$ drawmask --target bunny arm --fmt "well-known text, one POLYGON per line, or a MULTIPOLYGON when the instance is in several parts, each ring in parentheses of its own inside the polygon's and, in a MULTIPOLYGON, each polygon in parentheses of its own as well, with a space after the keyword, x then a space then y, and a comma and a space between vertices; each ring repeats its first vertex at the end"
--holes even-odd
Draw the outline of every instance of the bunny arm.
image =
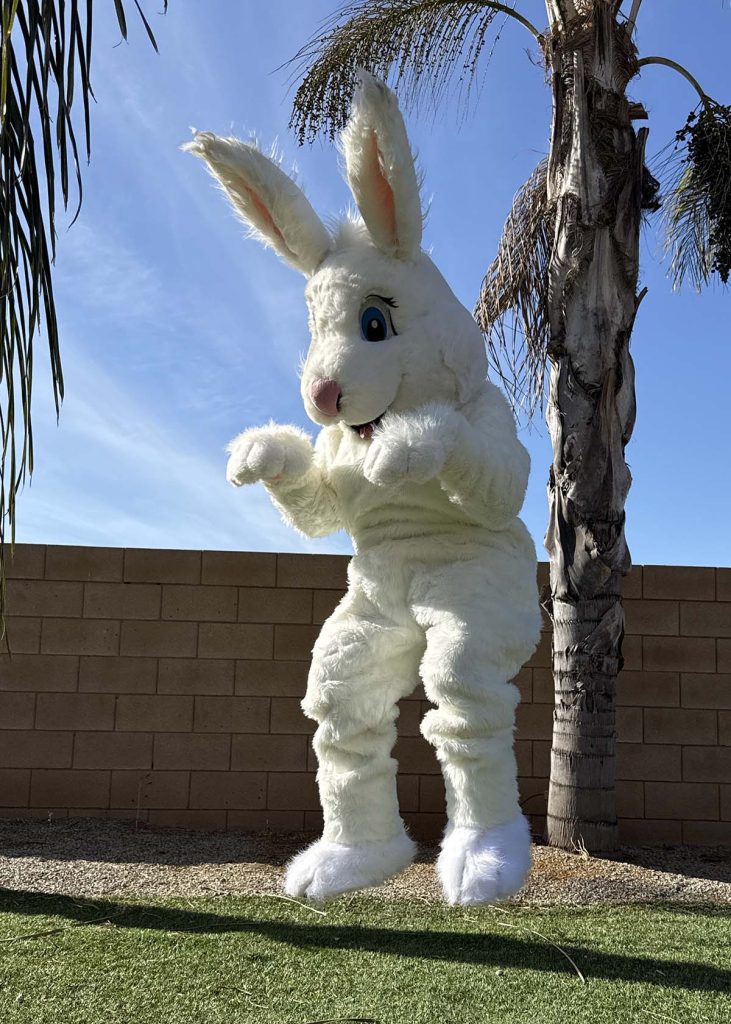
POLYGON ((496 527, 504 527, 519 514, 524 500, 530 469, 530 455, 518 439, 514 417, 506 399, 496 386, 486 380, 481 395, 467 407, 464 415, 454 410, 450 410, 448 434, 452 440, 443 467, 438 475, 442 486, 452 502, 463 510, 470 519, 496 527))
POLYGON ((312 461, 304 474, 295 478, 263 481, 273 503, 287 523, 304 535, 312 538, 326 536, 345 527, 344 518, 335 493, 329 481, 326 467, 330 442, 327 431, 321 431, 316 440, 312 461))

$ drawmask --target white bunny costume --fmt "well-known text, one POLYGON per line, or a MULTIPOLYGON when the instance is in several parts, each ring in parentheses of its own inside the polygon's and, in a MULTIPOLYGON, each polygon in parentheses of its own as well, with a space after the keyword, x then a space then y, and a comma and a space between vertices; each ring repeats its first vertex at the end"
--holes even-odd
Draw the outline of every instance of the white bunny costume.
POLYGON ((521 887, 530 866, 530 835, 518 804, 513 732, 518 690, 509 682, 535 649, 540 627, 534 544, 518 516, 527 484, 530 457, 517 438, 512 412, 499 390, 488 381, 484 343, 478 327, 421 248, 422 212, 413 159, 394 94, 382 83, 363 73, 343 140, 345 171, 363 221, 346 221, 332 237, 295 183, 252 145, 199 132, 187 148, 203 158, 253 232, 305 275, 312 339, 300 386, 308 416, 323 427, 314 444, 296 427, 275 425, 247 430, 232 442, 227 478, 236 485, 262 480, 285 519, 307 536, 323 536, 344 527, 352 537, 356 553, 349 567, 349 590, 316 641, 303 711, 319 724, 314 737, 325 834, 288 864, 285 891, 318 899, 384 881, 412 861, 415 848, 398 814, 394 748, 398 700, 412 692, 420 678, 434 707, 423 719, 422 732, 435 748, 444 773, 449 821, 438 866, 446 898, 453 903, 482 903, 505 897, 521 887))

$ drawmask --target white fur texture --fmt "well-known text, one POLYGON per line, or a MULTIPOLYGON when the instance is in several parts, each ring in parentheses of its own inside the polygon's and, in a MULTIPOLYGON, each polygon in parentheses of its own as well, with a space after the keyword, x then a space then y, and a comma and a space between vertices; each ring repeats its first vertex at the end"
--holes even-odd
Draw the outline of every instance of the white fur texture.
POLYGON ((352 890, 376 886, 401 871, 412 862, 416 851, 415 843, 402 831, 389 840, 368 841, 347 845, 320 839, 299 853, 286 867, 284 889, 287 894, 294 897, 307 897, 318 902, 352 890))
MULTIPOLYGON (((260 195, 286 240, 288 251, 304 251, 295 238, 307 237, 309 276, 306 290, 312 342, 302 370, 301 393, 308 416, 322 427, 313 446, 296 428, 271 426, 248 430, 233 442, 228 476, 236 485, 262 479, 285 520, 306 536, 322 536, 344 528, 351 534, 356 552, 350 565, 348 593, 324 626, 316 643, 302 710, 318 724, 313 740, 324 823, 323 838, 295 859, 286 873, 288 892, 318 898, 380 882, 409 862, 412 851, 399 814, 394 749, 398 702, 422 682, 433 707, 424 717, 420 730, 435 749, 445 781, 449 825, 439 866, 448 900, 474 903, 503 897, 520 885, 529 867, 530 839, 519 811, 513 733, 518 691, 510 682, 535 649, 540 627, 534 544, 519 517, 530 466, 505 397, 489 380, 482 334, 428 256, 420 250, 421 212, 413 161, 395 97, 383 84, 364 76, 344 139, 347 173, 365 222, 344 222, 327 246, 306 212, 299 232, 290 188, 256 161, 260 195), (317 379, 335 380, 341 390, 337 416, 326 416, 311 403, 311 386, 317 379), (388 313, 388 331, 379 342, 365 340, 360 317, 374 300, 388 313)), ((236 178, 227 186, 245 219, 254 214, 236 198, 236 178)), ((210 163, 219 146, 207 137, 201 153, 210 163)))
POLYGON ((515 893, 525 884, 531 865, 531 839, 528 823, 524 816, 520 815, 508 823, 487 829, 463 827, 449 827, 446 832, 437 866, 445 897, 450 904, 472 905, 497 902, 515 893))

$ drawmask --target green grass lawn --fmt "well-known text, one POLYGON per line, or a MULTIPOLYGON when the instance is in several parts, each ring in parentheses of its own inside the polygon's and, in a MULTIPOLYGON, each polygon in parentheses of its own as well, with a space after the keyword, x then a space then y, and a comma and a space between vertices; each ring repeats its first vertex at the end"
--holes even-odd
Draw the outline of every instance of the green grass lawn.
POLYGON ((657 1022, 728 1024, 731 1019, 731 917, 720 906, 603 906, 584 909, 455 908, 412 901, 390 903, 358 894, 327 906, 325 915, 274 897, 215 898, 158 902, 86 900, 0 889, 0 1021, 4 1024, 189 1024, 304 1024, 336 1018, 360 1019, 387 1024, 479 1024, 484 1022, 546 1024, 657 1022), (585 984, 565 955, 551 943, 559 945, 585 976, 585 984))

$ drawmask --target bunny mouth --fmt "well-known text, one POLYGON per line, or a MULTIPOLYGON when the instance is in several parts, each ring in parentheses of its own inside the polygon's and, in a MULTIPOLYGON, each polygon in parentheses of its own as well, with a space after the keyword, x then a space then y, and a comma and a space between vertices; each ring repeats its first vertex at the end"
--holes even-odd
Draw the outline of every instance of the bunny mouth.
POLYGON ((384 412, 374 419, 366 423, 358 425, 350 425, 352 430, 356 431, 362 439, 370 439, 372 436, 375 429, 381 421, 387 410, 384 410, 384 412))

